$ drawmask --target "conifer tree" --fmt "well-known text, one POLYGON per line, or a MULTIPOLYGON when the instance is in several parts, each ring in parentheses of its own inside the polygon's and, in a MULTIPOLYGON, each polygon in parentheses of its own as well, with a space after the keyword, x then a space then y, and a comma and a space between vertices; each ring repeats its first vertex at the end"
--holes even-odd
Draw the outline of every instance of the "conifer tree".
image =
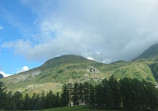
POLYGON ((23 109, 27 110, 31 110, 31 99, 29 95, 27 94, 26 93, 24 100, 24 105, 23 109))
POLYGON ((89 83, 87 82, 86 81, 83 85, 84 98, 85 105, 88 105, 89 103, 89 96, 90 92, 89 94, 90 90, 89 83))
POLYGON ((102 105, 104 101, 103 94, 103 89, 101 84, 99 84, 95 87, 96 93, 96 107, 98 108, 102 108, 102 105))
POLYGON ((61 96, 62 105, 64 106, 68 106, 69 102, 69 93, 67 85, 66 84, 63 86, 63 90, 61 96))
POLYGON ((4 85, 1 81, 0 83, 0 110, 3 109, 4 109, 6 100, 6 95, 4 85))
POLYGON ((113 107, 112 105, 113 109, 120 109, 121 103, 120 90, 120 86, 118 81, 112 76, 111 76, 108 82, 109 84, 110 89, 112 90, 113 102, 113 107))
POLYGON ((13 101, 14 106, 14 110, 19 110, 23 109, 23 104, 22 100, 23 102, 22 94, 18 91, 14 93, 13 97, 14 103, 13 101))
POLYGON ((79 104, 83 105, 84 100, 84 96, 83 85, 81 82, 79 85, 79 101, 80 103, 79 104))
POLYGON ((73 105, 79 105, 79 84, 77 83, 74 84, 73 93, 73 105))
POLYGON ((89 100, 89 104, 94 107, 95 107, 96 98, 95 95, 95 89, 93 85, 90 85, 90 89, 89 100))

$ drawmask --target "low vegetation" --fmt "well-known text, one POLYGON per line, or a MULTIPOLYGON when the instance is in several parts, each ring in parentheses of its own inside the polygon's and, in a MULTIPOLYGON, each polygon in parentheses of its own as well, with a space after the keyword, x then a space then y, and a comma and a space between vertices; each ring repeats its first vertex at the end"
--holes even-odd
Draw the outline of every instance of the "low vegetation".
MULTIPOLYGON (((75 106, 71 107, 63 107, 59 108, 47 109, 39 110, 42 111, 117 111, 117 110, 102 110, 94 108, 91 108, 87 106, 75 106)), ((121 111, 119 109, 118 111, 121 111)))

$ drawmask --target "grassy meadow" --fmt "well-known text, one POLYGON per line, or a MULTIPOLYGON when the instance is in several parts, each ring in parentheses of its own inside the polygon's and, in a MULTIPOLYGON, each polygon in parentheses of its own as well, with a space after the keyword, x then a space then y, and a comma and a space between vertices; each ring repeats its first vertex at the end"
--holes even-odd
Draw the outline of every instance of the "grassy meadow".
POLYGON ((63 107, 59 108, 47 109, 39 110, 42 111, 119 111, 117 110, 102 110, 90 108, 86 106, 74 106, 72 107, 63 107))

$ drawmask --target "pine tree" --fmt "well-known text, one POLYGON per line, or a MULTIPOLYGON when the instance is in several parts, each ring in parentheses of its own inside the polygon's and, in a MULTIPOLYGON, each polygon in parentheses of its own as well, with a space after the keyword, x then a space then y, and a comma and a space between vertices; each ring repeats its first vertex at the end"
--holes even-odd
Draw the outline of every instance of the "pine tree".
POLYGON ((103 95, 103 89, 101 84, 99 84, 95 87, 96 93, 95 97, 96 99, 96 104, 97 108, 102 108, 104 100, 103 95))
POLYGON ((88 82, 85 82, 83 85, 84 98, 85 105, 88 105, 89 103, 89 99, 90 89, 89 85, 90 86, 88 82))
POLYGON ((108 82, 109 82, 110 89, 112 90, 112 95, 114 100, 113 103, 114 101, 112 108, 115 109, 120 109, 121 105, 121 101, 120 92, 120 86, 118 81, 112 76, 111 76, 108 82))
POLYGON ((31 110, 31 102, 30 104, 31 100, 31 99, 27 93, 25 96, 23 109, 26 110, 31 110))
POLYGON ((55 105, 55 96, 51 90, 48 94, 47 92, 46 101, 46 108, 53 108, 55 105))
POLYGON ((21 110, 23 108, 23 104, 22 95, 18 90, 17 92, 15 92, 13 96, 14 101, 13 105, 14 103, 14 110, 21 110))
POLYGON ((145 92, 144 90, 145 93, 143 97, 145 108, 146 109, 150 110, 153 109, 158 109, 158 89, 156 89, 154 85, 149 82, 143 81, 143 83, 145 87, 145 92))
POLYGON ((1 81, 0 83, 0 110, 5 108, 6 96, 4 85, 1 81))
POLYGON ((79 104, 82 105, 83 105, 84 100, 84 96, 83 85, 81 82, 79 85, 79 104))
POLYGON ((6 94, 6 98, 5 107, 6 110, 13 110, 14 109, 13 100, 13 94, 10 90, 10 92, 6 94))
POLYGON ((62 106, 61 99, 59 93, 56 94, 55 103, 55 107, 61 107, 62 106))
POLYGON ((107 109, 113 108, 112 107, 114 103, 114 99, 112 93, 112 91, 107 80, 105 78, 102 82, 102 86, 103 90, 102 88, 103 92, 103 96, 102 94, 103 101, 103 105, 102 108, 107 109))
POLYGON ((72 100, 73 96, 73 86, 70 82, 67 86, 68 92, 68 100, 69 106, 72 106, 73 104, 73 98, 72 100))
POLYGON ((67 85, 64 85, 63 88, 61 96, 62 105, 64 106, 68 106, 69 102, 69 93, 67 85))
POLYGON ((78 83, 76 83, 74 84, 73 93, 73 104, 75 105, 79 105, 79 87, 78 83))
POLYGON ((90 91, 89 100, 89 104, 94 107, 95 107, 96 100, 94 99, 96 99, 95 96, 96 96, 95 93, 95 89, 93 85, 90 85, 90 91))
POLYGON ((30 100, 31 104, 31 110, 35 110, 39 108, 38 104, 40 104, 40 102, 39 95, 35 93, 34 92, 32 97, 31 98, 31 102, 30 100))
POLYGON ((46 109, 46 96, 44 91, 42 91, 40 98, 40 108, 42 109, 46 109))

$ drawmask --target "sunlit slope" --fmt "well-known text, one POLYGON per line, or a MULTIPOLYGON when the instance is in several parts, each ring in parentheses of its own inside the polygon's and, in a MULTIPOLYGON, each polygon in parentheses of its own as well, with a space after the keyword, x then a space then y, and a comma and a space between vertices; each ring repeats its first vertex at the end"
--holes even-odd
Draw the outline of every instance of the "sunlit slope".
POLYGON ((48 61, 40 67, 18 74, 11 76, 7 78, 1 79, 5 84, 7 89, 13 91, 17 91, 17 90, 22 92, 33 93, 33 92, 40 93, 44 90, 45 91, 53 90, 54 92, 61 91, 63 84, 68 83, 80 82, 84 82, 88 81, 94 84, 96 84, 101 81, 105 78, 109 79, 108 78, 112 75, 118 79, 120 79, 126 77, 132 78, 136 78, 140 80, 145 79, 154 83, 156 84, 155 79, 149 66, 151 64, 155 62, 156 61, 144 60, 140 60, 129 62, 127 62, 121 61, 110 64, 106 64, 100 63, 94 61, 88 60, 80 56, 68 55, 64 56, 63 56, 52 59, 48 61))

